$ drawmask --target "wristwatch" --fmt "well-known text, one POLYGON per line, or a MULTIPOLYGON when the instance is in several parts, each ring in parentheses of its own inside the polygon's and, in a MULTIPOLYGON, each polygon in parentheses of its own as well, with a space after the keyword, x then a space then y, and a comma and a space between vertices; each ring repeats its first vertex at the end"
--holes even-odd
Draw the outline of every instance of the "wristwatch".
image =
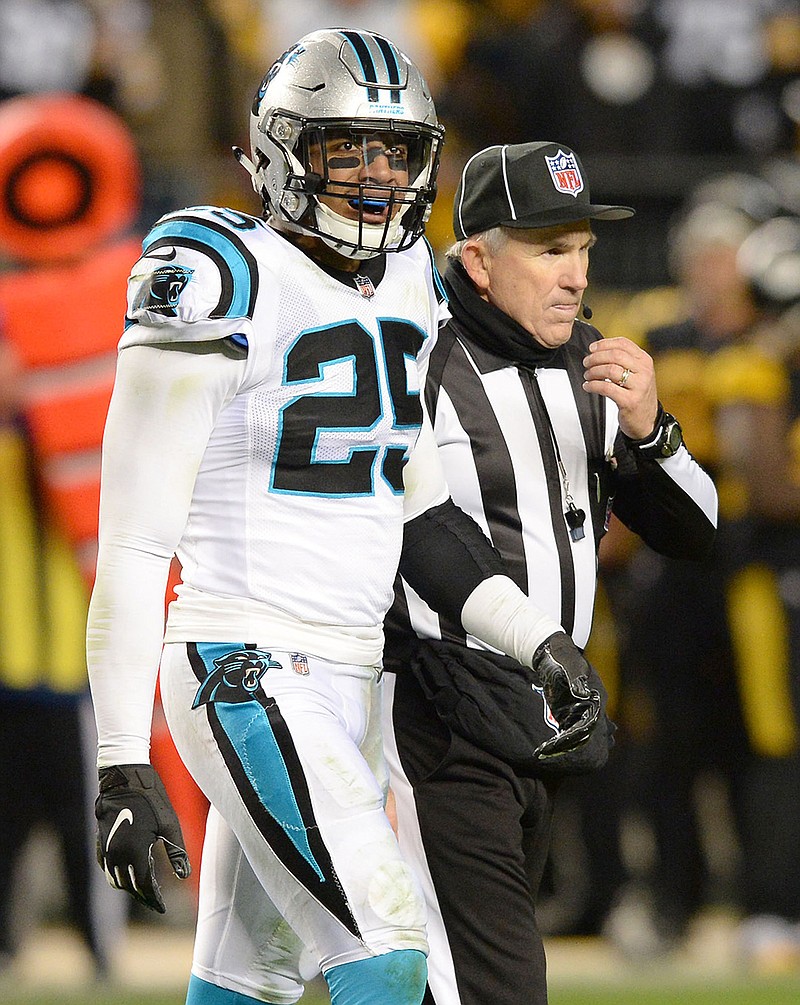
POLYGON ((683 442, 683 436, 681 426, 675 417, 666 411, 660 406, 657 421, 653 432, 646 438, 639 440, 632 440, 626 437, 629 445, 638 449, 639 455, 648 458, 665 458, 673 456, 678 450, 683 442))

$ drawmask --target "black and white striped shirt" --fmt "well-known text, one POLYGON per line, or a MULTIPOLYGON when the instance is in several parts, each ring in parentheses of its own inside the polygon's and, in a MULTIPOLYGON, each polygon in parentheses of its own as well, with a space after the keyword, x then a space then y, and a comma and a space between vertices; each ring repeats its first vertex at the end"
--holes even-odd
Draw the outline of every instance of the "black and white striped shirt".
MULTIPOLYGON (((570 341, 555 350, 539 347, 516 322, 478 296, 460 265, 449 268, 446 283, 452 316, 431 356, 425 394, 452 497, 480 525, 505 560, 512 579, 583 648, 590 634, 597 579, 597 551, 612 511, 657 551, 680 558, 702 557, 712 547, 716 518, 716 492, 709 478, 683 445, 673 457, 656 460, 636 456, 636 447, 627 447, 619 429, 617 406, 612 400, 583 391, 583 359, 590 343, 601 337, 594 327, 576 320, 570 341), (566 519, 568 492, 585 517, 583 539, 573 541, 566 519)), ((404 582, 387 623, 387 666, 409 622, 418 636, 465 641, 462 628, 436 615, 404 582)), ((486 648, 471 637, 467 644, 486 648)))

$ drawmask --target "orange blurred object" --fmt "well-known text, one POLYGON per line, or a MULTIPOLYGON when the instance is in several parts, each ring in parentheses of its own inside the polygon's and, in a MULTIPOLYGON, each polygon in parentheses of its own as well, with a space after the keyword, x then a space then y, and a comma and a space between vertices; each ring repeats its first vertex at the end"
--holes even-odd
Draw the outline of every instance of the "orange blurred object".
POLYGON ((73 94, 47 94, 14 98, 0 104, 0 251, 11 259, 32 262, 49 262, 83 257, 94 248, 131 226, 141 203, 141 168, 134 141, 125 123, 109 109, 94 100, 73 94))
MULTIPOLYGON (((125 322, 127 276, 141 253, 141 238, 129 233, 140 209, 141 170, 135 145, 125 123, 106 107, 90 99, 71 94, 23 95, 0 104, 0 258, 7 267, 0 273, 0 337, 15 359, 14 396, 31 432, 50 515, 75 550, 89 587, 94 578, 100 484, 101 441, 115 374, 117 347, 125 322)), ((179 816, 195 872, 192 886, 196 885, 208 804, 181 763, 157 705, 152 755, 179 816)), ((180 572, 176 562, 166 598, 171 599, 180 572)))

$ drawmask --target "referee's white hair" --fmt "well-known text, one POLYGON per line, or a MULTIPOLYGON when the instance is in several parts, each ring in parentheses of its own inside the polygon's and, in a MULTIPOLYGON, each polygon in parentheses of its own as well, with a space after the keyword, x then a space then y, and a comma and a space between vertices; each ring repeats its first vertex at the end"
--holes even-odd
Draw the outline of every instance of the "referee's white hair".
POLYGON ((508 228, 497 226, 485 231, 477 233, 468 238, 457 241, 444 253, 449 261, 462 261, 463 250, 468 241, 481 241, 491 254, 496 254, 500 252, 507 242, 509 238, 508 228))

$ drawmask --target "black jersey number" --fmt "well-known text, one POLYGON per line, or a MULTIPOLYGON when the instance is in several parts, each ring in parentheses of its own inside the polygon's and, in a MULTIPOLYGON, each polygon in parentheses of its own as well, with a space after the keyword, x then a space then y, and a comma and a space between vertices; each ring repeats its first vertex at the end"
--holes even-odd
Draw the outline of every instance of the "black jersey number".
POLYGON ((398 319, 379 319, 380 338, 377 344, 365 327, 355 320, 332 327, 308 330, 300 335, 287 354, 285 366, 285 383, 303 385, 301 394, 283 407, 280 418, 279 437, 271 485, 272 491, 333 496, 361 496, 374 494, 375 461, 380 451, 384 452, 379 471, 395 492, 401 492, 405 447, 362 443, 354 436, 345 456, 326 456, 326 443, 342 448, 349 432, 362 434, 376 428, 385 414, 392 414, 394 429, 416 429, 421 424, 422 412, 418 393, 409 393, 406 366, 416 357, 425 335, 412 323, 398 319), (344 391, 314 393, 311 383, 323 380, 331 367, 346 367, 352 375, 350 387, 344 391), (379 378, 379 351, 384 361, 389 391, 387 402, 379 378))

